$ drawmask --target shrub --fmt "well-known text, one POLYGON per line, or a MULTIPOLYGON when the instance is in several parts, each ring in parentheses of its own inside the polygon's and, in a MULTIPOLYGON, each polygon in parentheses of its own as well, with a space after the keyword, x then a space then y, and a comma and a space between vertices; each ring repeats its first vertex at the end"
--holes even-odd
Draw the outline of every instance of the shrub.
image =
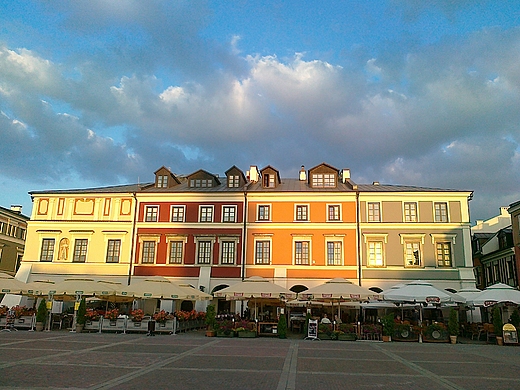
POLYGON ((205 322, 207 326, 207 329, 211 331, 216 330, 216 314, 215 305, 211 304, 209 305, 208 305, 206 309, 205 322))
POLYGON ((382 318, 383 331, 383 335, 388 336, 392 336, 394 332, 395 328, 394 316, 393 313, 388 314, 382 318))
POLYGON ((492 313, 494 330, 495 334, 498 338, 503 336, 502 331, 503 333, 503 322, 502 320, 500 308, 496 305, 495 306, 492 313))
POLYGON ((284 339, 287 337, 287 322, 285 314, 281 314, 278 321, 278 325, 277 329, 278 335, 279 338, 284 339))
POLYGON ((513 326, 518 329, 520 326, 520 313, 518 309, 515 309, 512 314, 510 318, 510 321, 513 326))
POLYGON ((86 322, 86 302, 85 298, 82 298, 79 305, 77 313, 76 323, 80 325, 84 325, 86 322))
POLYGON ((448 331, 451 337, 452 336, 457 336, 459 333, 459 327, 458 316, 457 311, 453 308, 450 309, 448 324, 448 331))
POLYGON ((45 299, 42 299, 38 307, 36 317, 36 322, 41 322, 39 323, 45 324, 45 323, 47 319, 48 311, 46 301, 45 299))

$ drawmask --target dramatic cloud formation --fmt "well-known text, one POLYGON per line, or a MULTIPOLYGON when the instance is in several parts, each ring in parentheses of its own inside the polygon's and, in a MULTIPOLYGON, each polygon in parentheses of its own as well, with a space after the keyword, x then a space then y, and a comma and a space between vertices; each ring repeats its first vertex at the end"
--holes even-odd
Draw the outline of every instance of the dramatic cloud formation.
MULTIPOLYGON (((515 27, 482 26, 457 34, 447 31, 461 10, 471 6, 470 2, 451 7, 452 2, 426 3, 418 8, 415 2, 391 1, 384 14, 394 17, 401 14, 404 33, 394 38, 355 36, 323 47, 320 52, 303 42, 300 47, 285 46, 266 52, 254 50, 251 35, 246 39, 236 30, 223 38, 213 31, 223 12, 216 5, 205 2, 122 1, 112 2, 89 0, 36 6, 24 19, 18 14, 0 19, 9 33, 0 33, 0 182, 4 188, 0 202, 4 207, 17 202, 29 206, 27 190, 105 185, 151 180, 153 172, 163 164, 178 173, 189 173, 200 168, 220 174, 234 164, 245 170, 252 164, 276 166, 284 176, 295 176, 302 164, 309 168, 323 161, 339 168, 351 168, 354 181, 391 183, 474 190, 472 220, 490 217, 498 213, 498 207, 520 199, 520 29, 515 27), (447 25, 446 34, 430 41, 411 37, 411 24, 417 23, 429 9, 447 25)), ((327 35, 346 29, 336 16, 328 14, 327 35)), ((272 11, 278 18, 283 9, 272 11)))

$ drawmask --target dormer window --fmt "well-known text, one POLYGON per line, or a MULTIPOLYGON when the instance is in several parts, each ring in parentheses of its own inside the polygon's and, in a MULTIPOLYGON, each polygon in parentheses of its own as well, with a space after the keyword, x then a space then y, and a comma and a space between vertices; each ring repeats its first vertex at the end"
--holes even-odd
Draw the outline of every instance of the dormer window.
POLYGON ((275 176, 272 174, 264 174, 263 177, 263 187, 268 188, 274 188, 275 186, 275 176))
POLYGON ((240 177, 237 175, 230 175, 228 178, 228 187, 231 188, 236 188, 240 187, 240 177))
POLYGON ((167 188, 168 186, 168 176, 166 175, 158 175, 157 178, 157 187, 160 188, 167 188))
POLYGON ((190 182, 190 187, 203 188, 207 188, 212 187, 212 180, 210 179, 191 179, 190 182))
POLYGON ((332 188, 336 187, 335 176, 333 173, 328 174, 324 173, 316 173, 312 175, 312 187, 317 188, 332 188))

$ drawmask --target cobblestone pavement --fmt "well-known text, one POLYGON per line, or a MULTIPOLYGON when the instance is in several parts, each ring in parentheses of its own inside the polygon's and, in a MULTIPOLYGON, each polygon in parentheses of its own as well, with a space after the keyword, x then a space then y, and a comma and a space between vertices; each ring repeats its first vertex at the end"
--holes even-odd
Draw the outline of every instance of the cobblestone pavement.
POLYGON ((271 338, 240 339, 236 338, 205 338, 203 330, 184 334, 149 337, 142 334, 126 334, 72 333, 64 331, 42 332, 14 332, 0 332, 0 389, 215 389, 275 389, 401 389, 520 389, 520 347, 478 344, 388 343, 361 341, 352 342, 334 341, 309 341, 293 338, 282 340, 271 338))

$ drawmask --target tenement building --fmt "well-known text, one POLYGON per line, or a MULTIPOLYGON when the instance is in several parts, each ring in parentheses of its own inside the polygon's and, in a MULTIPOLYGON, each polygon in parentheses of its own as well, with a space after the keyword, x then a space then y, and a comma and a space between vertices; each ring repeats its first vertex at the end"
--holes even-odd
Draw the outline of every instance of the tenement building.
POLYGON ((339 169, 323 163, 307 170, 302 166, 297 178, 283 178, 275 167, 267 166, 261 169, 253 165, 245 172, 233 165, 221 176, 201 169, 188 175, 179 175, 164 167, 157 169, 151 183, 87 189, 31 192, 34 207, 28 226, 27 245, 18 278, 29 281, 77 276, 119 280, 125 284, 135 276, 162 276, 186 283, 210 293, 251 276, 261 276, 294 291, 301 291, 339 276, 376 291, 417 279, 428 280, 443 288, 458 289, 475 286, 472 261, 469 208, 472 191, 394 185, 353 183, 348 169, 339 169))
POLYGON ((12 205, 10 209, 0 207, 0 272, 14 275, 18 269, 20 265, 24 251, 28 217, 22 214, 22 207, 17 205, 12 205))

